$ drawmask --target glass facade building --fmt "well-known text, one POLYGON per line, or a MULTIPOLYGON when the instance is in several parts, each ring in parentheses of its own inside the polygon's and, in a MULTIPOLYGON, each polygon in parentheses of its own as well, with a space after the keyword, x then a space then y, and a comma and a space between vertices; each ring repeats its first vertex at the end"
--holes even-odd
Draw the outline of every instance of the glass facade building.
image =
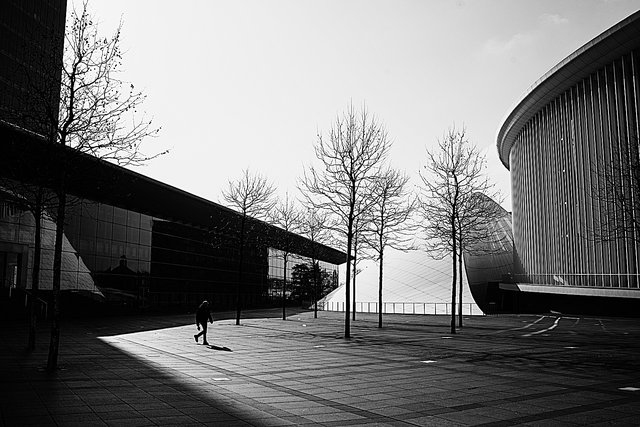
POLYGON ((308 306, 313 302, 322 299, 329 291, 338 287, 338 278, 339 272, 338 265, 321 260, 302 256, 295 254, 287 254, 286 275, 285 274, 285 252, 274 248, 268 248, 269 269, 267 279, 269 283, 269 294, 273 299, 280 300, 285 277, 286 277, 285 295, 295 303, 308 306), (316 271, 311 267, 315 261, 316 271), (314 281, 314 271, 316 276, 314 281))
MULTIPOLYGON (((0 188, 0 279, 4 290, 15 290, 26 289, 32 282, 35 233, 35 217, 15 196, 0 188)), ((63 240, 61 269, 62 281, 68 291, 81 292, 102 296, 101 292, 96 287, 84 258, 78 256, 70 240, 66 236, 63 240)), ((53 262, 55 235, 55 224, 47 214, 41 220, 41 249, 39 275, 40 289, 51 290, 53 274, 53 262)))
POLYGON ((515 284, 505 284, 502 288, 520 291, 524 299, 527 293, 547 296, 551 302, 556 294, 575 305, 588 304, 575 298, 579 296, 589 298, 592 306, 608 301, 633 305, 640 301, 640 139, 640 11, 624 20, 585 45, 556 66, 535 84, 506 119, 498 134, 498 150, 503 164, 511 171, 514 245, 518 258, 518 268, 513 270, 515 284))
MULTIPOLYGON (((39 1, 3 0, 0 4, 0 120, 7 121, 36 132, 46 134, 48 130, 45 124, 49 122, 45 105, 56 105, 59 97, 60 72, 64 42, 64 34, 67 5, 67 0, 43 0, 39 1)), ((55 116, 58 112, 50 112, 55 116)))
MULTIPOLYGON (((249 217, 240 273, 239 233, 240 215, 224 207, 115 165, 87 156, 65 150, 65 160, 73 165, 68 171, 69 195, 64 232, 61 290, 115 306, 145 308, 194 307, 205 298, 211 300, 217 309, 234 308, 239 294, 243 307, 263 307, 281 303, 281 280, 283 276, 282 245, 292 248, 287 269, 288 284, 292 281, 294 265, 309 263, 312 255, 330 276, 346 258, 344 253, 249 217)), ((0 124, 0 180, 0 265, 4 294, 30 290, 35 246, 35 218, 30 207, 28 190, 53 181, 60 166, 61 151, 33 134, 0 124)), ((55 211, 55 200, 51 200, 42 217, 42 250, 39 289, 45 292, 52 289, 53 253, 56 224, 51 216, 55 211)))

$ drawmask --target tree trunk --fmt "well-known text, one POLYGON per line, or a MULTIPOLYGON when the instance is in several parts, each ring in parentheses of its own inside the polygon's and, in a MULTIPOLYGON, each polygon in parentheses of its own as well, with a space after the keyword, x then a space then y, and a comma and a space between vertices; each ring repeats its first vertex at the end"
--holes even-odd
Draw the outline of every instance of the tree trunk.
POLYGON ((318 285, 317 274, 315 264, 316 264, 315 257, 316 256, 312 256, 312 272, 313 282, 314 314, 314 318, 317 318, 318 312, 318 296, 319 298, 318 285))
MULTIPOLYGON (((353 285, 352 283, 353 295, 352 294, 353 303, 352 301, 353 307, 352 320, 356 321, 356 287, 357 265, 357 259, 358 253, 357 255, 358 247, 358 232, 354 233, 353 246, 353 269, 352 276, 353 285)), ((358 228, 358 226, 355 227, 358 228)))
POLYGON ((347 236, 347 251, 345 285, 345 338, 350 338, 350 306, 350 284, 351 262, 351 257, 352 233, 352 229, 353 221, 350 217, 347 236))
POLYGON ((39 303, 39 275, 41 259, 41 229, 42 207, 42 188, 39 188, 36 198, 34 213, 35 225, 34 248, 34 254, 32 276, 32 292, 30 310, 30 320, 28 344, 28 350, 34 350, 35 348, 37 325, 37 307, 39 303))
POLYGON ((356 250, 357 252, 357 238, 356 236, 356 241, 354 245, 353 268, 353 274, 352 272, 353 278, 352 277, 353 285, 352 283, 353 291, 353 296, 352 294, 353 303, 352 301, 353 307, 352 320, 356 321, 356 282, 357 268, 356 270, 357 255, 356 250))
POLYGON ((458 325, 461 329, 463 326, 463 310, 462 306, 463 300, 463 277, 462 268, 463 260, 462 245, 461 243, 458 258, 458 268, 459 278, 458 276, 459 284, 459 292, 458 315, 458 325))
POLYGON ((282 294, 282 320, 286 320, 286 289, 287 267, 287 256, 286 253, 283 257, 284 263, 284 273, 283 277, 282 294))
POLYGON ((61 172, 60 185, 58 193, 58 203, 56 223, 56 229, 54 255, 52 292, 52 310, 53 312, 51 334, 47 365, 47 370, 51 372, 57 369, 58 361, 60 334, 60 299, 61 273, 62 253, 64 233, 64 225, 66 209, 66 200, 65 179, 64 164, 62 174, 61 172))
POLYGON ((383 319, 383 253, 381 250, 379 258, 379 278, 378 301, 378 327, 382 329, 383 319))
POLYGON ((239 249, 238 279, 236 290, 236 325, 240 325, 241 311, 241 294, 242 278, 244 245, 245 223, 246 219, 244 213, 241 222, 239 249))
POLYGON ((452 243, 453 247, 452 252, 452 272, 453 276, 452 283, 452 296, 451 319, 451 334, 456 334, 456 315, 455 311, 456 299, 457 277, 457 267, 456 263, 457 259, 457 247, 456 242, 455 221, 455 217, 453 217, 451 227, 452 225, 452 243))

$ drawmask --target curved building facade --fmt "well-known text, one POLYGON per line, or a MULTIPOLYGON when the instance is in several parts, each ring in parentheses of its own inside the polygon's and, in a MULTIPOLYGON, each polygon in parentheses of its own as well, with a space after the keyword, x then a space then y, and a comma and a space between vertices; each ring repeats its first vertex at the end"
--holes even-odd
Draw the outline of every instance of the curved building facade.
POLYGON ((640 297, 640 12, 636 12, 573 53, 536 82, 506 119, 499 131, 497 144, 501 161, 511 172, 514 244, 522 270, 515 273, 512 284, 504 284, 503 289, 530 295, 538 301, 546 301, 547 308, 571 311, 589 311, 589 307, 605 307, 607 301, 637 307, 640 297))
POLYGON ((480 233, 484 238, 466 247, 463 255, 465 268, 470 291, 477 304, 484 313, 492 313, 498 311, 518 311, 519 307, 513 296, 506 293, 499 287, 510 281, 515 273, 520 271, 515 250, 513 244, 513 240, 511 214, 490 198, 485 197, 488 209, 496 213, 491 221, 485 222, 480 233))

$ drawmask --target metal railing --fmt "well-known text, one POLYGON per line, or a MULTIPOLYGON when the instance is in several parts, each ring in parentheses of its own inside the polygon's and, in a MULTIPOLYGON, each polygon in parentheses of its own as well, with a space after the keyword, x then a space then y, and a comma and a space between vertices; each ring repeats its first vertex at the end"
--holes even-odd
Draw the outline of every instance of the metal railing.
MULTIPOLYGON (((410 302, 385 302, 383 305, 383 314, 423 314, 444 315, 451 314, 451 303, 432 303, 410 302)), ((365 313, 378 313, 378 302, 356 302, 356 312, 365 313)), ((329 302, 319 303, 318 309, 325 311, 345 311, 345 302, 333 302, 329 302)), ((463 315, 485 315, 475 303, 462 303, 463 315)), ((457 309, 458 304, 456 304, 456 313, 457 309)))
POLYGON ((517 283, 562 286, 597 287, 608 288, 638 289, 640 286, 640 274, 634 273, 545 273, 543 274, 518 274, 513 276, 513 280, 517 283))

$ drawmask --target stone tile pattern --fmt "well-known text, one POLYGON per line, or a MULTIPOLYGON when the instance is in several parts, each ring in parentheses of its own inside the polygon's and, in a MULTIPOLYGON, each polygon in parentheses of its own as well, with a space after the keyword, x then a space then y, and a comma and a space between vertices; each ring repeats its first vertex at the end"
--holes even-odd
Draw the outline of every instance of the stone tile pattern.
POLYGON ((378 329, 375 315, 360 315, 352 325, 352 339, 344 339, 344 313, 321 312, 316 320, 312 313, 300 312, 282 321, 277 310, 256 312, 238 327, 227 313, 219 313, 209 331, 209 347, 195 342, 192 316, 146 316, 99 319, 70 319, 63 322, 59 371, 45 373, 49 325, 41 324, 36 351, 26 353, 27 325, 24 320, 3 320, 0 329, 0 425, 129 426, 166 425, 241 425, 264 426, 298 425, 463 426, 468 425, 511 426, 640 425, 640 391, 631 391, 640 387, 640 319, 629 319, 547 316, 466 316, 464 327, 455 335, 449 334, 448 316, 386 316, 384 328, 378 329))

